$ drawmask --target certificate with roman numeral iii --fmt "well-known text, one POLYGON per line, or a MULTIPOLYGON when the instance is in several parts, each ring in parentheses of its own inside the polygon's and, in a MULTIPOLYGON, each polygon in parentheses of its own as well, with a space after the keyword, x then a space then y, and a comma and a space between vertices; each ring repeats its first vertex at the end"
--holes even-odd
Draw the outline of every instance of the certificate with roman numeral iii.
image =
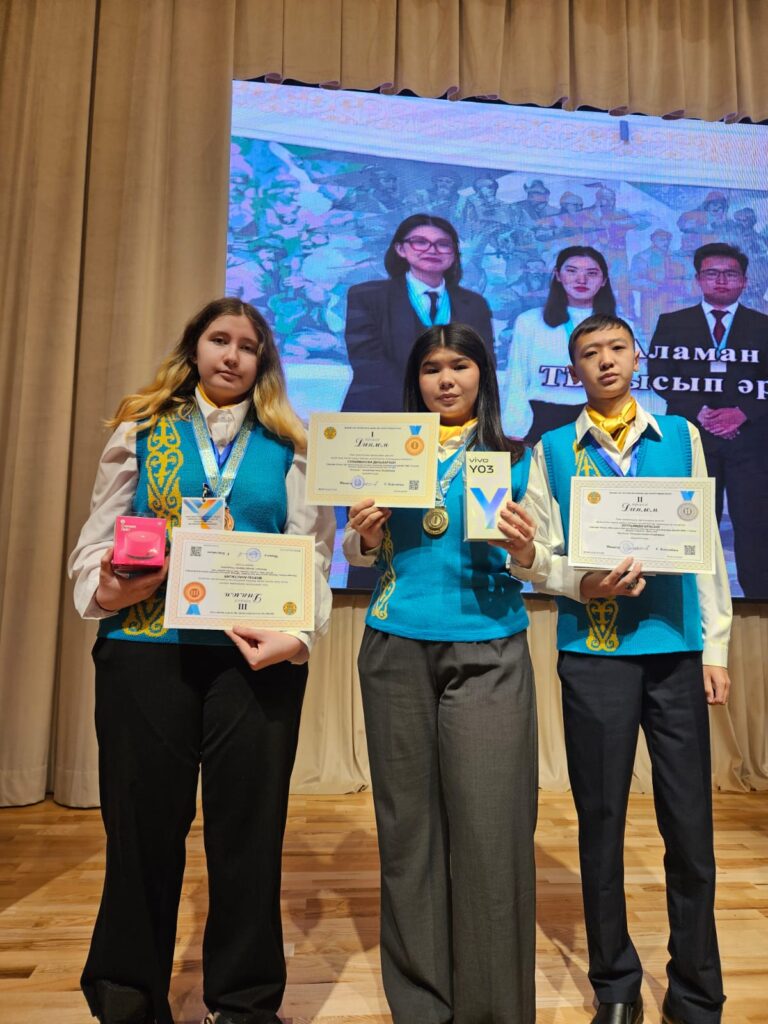
POLYGON ((235 624, 266 628, 308 631, 314 629, 314 537, 301 535, 269 534, 240 531, 220 531, 177 528, 173 531, 167 584, 164 623, 166 628, 197 629, 226 629, 235 624))
POLYGON ((308 439, 306 499, 309 504, 348 506, 366 498, 374 498, 378 504, 389 507, 431 508, 435 502, 439 432, 439 415, 435 413, 315 413, 310 416, 308 439))
POLYGON ((612 569, 629 555, 641 563, 645 571, 656 573, 715 573, 716 532, 714 479, 705 478, 597 477, 572 477, 568 560, 571 567, 587 569, 612 569))

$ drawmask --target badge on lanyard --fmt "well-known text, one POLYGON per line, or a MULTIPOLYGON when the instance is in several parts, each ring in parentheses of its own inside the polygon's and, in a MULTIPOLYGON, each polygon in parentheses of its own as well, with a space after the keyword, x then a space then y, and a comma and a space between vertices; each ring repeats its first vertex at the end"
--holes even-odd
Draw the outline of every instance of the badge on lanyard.
POLYGON ((234 530, 235 522, 229 504, 229 498, 239 468, 245 455, 255 421, 255 412, 250 408, 234 441, 221 453, 216 449, 199 408, 195 407, 192 413, 192 423, 199 452, 206 478, 201 500, 220 499, 224 502, 223 519, 223 529, 234 530))
POLYGON ((207 530, 221 530, 226 529, 226 503, 224 498, 212 497, 182 497, 182 512, 181 523, 182 527, 207 530))

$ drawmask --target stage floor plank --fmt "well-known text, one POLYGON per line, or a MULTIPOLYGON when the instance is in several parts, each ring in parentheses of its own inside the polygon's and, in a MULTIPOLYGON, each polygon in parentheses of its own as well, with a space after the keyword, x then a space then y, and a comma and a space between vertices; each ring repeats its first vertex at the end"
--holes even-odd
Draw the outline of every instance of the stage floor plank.
MULTIPOLYGON (((289 981, 281 1016, 292 1024, 385 1024, 390 1021, 382 990, 378 961, 378 861, 370 795, 293 797, 291 801, 284 859, 283 907, 289 981)), ((85 1024, 90 1019, 77 985, 103 880, 103 836, 99 812, 64 809, 49 801, 32 807, 0 809, 0 994, 4 1019, 19 1024, 85 1024)), ((728 1000, 724 1015, 725 1024, 766 1024, 768 983, 768 798, 766 794, 715 794, 718 871, 717 918, 728 1000)), ((575 1024, 591 1020, 591 993, 586 976, 586 951, 579 890, 575 816, 569 794, 542 793, 536 844, 538 871, 537 1024, 575 1024)), ((644 992, 647 1022, 656 1022, 665 987, 666 925, 661 843, 656 830, 651 797, 632 796, 626 846, 626 877, 630 929, 646 969, 644 992)), ((199 815, 190 837, 172 993, 177 1024, 197 1024, 205 1013, 200 994, 200 943, 207 899, 199 815)))

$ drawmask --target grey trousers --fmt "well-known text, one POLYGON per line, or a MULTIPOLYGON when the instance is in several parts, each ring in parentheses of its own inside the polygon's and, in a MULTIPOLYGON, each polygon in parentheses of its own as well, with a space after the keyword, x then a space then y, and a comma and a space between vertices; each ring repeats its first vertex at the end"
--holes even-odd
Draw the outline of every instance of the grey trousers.
POLYGON ((383 984, 395 1024, 534 1024, 535 876, 533 837, 537 810, 537 726, 532 671, 525 633, 486 642, 421 642, 367 628, 360 650, 359 662, 381 861, 381 949, 383 984))

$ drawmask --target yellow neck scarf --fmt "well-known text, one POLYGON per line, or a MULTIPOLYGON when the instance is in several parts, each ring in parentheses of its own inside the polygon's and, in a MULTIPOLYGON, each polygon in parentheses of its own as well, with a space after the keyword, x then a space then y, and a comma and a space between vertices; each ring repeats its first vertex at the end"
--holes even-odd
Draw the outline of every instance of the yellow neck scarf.
POLYGON ((477 418, 473 418, 462 425, 440 425, 439 432, 439 441, 440 445, 445 445, 447 441, 462 434, 462 432, 469 430, 477 424, 477 418))
POLYGON ((197 387, 200 393, 207 403, 213 407, 222 409, 231 408, 240 403, 233 403, 220 406, 208 396, 203 387, 202 383, 198 380, 197 387))
POLYGON ((607 417, 587 406, 587 412, 591 420, 595 425, 613 438, 619 450, 623 451, 629 432, 631 423, 635 420, 637 409, 637 404, 634 398, 630 398, 617 416, 607 417))

